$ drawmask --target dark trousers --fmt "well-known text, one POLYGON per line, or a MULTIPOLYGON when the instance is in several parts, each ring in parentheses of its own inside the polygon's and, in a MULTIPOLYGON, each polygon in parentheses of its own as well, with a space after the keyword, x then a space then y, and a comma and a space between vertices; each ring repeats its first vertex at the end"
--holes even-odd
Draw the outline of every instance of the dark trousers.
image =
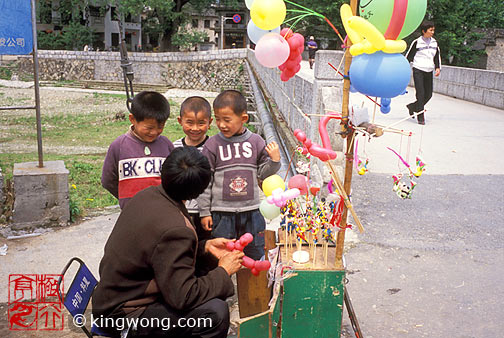
POLYGON ((265 243, 264 236, 264 232, 266 225, 264 218, 258 209, 254 210, 243 212, 212 212, 213 227, 212 232, 212 236, 215 238, 222 237, 230 239, 238 239, 244 234, 248 232, 254 236, 254 240, 245 247, 244 254, 255 260, 261 259, 264 255, 264 247, 265 243))
POLYGON ((220 299, 213 299, 186 313, 181 313, 172 309, 165 304, 161 303, 150 304, 139 318, 139 324, 149 319, 152 322, 157 320, 152 320, 157 318, 161 324, 159 327, 145 327, 138 325, 137 329, 129 332, 128 337, 160 337, 187 338, 191 337, 212 338, 226 338, 230 322, 228 306, 226 302, 220 299), (166 329, 167 318, 170 318, 169 322, 170 326, 170 330, 163 330, 163 325, 166 329), (204 321, 203 318, 209 318, 204 321))
MULTIPOLYGON (((425 104, 431 99, 433 91, 433 72, 425 72, 415 68, 413 68, 413 77, 415 86, 416 96, 416 101, 407 105, 408 109, 413 112, 419 112, 424 110, 425 104)), ((424 113, 417 115, 418 121, 424 121, 424 113)))

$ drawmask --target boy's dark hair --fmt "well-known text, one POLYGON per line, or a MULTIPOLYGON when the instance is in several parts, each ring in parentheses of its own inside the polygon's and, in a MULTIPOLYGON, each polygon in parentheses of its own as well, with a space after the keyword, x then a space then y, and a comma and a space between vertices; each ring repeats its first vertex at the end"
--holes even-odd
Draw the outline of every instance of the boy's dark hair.
POLYGON ((167 194, 173 199, 177 201, 188 200, 193 199, 200 195, 206 188, 210 182, 211 176, 210 164, 205 156, 203 156, 197 148, 190 146, 175 148, 165 160, 162 166, 161 173, 161 178, 162 186, 167 194))
POLYGON ((218 95, 214 101, 213 104, 214 111, 227 107, 231 108, 236 115, 241 116, 247 109, 247 103, 245 98, 239 91, 233 90, 225 90, 218 95))
POLYGON ((140 122, 147 118, 152 118, 156 119, 160 123, 165 122, 169 118, 170 114, 170 106, 168 100, 161 94, 157 92, 151 91, 143 91, 134 96, 131 106, 131 112, 135 118, 136 121, 140 122))
POLYGON ((211 118, 211 107, 209 102, 205 98, 198 96, 192 96, 185 99, 182 104, 180 110, 180 117, 183 117, 184 114, 188 112, 192 112, 194 113, 203 112, 207 118, 211 118))
POLYGON ((434 23, 431 21, 426 20, 425 22, 424 20, 420 26, 420 28, 422 33, 427 31, 429 28, 434 27, 435 27, 434 23))

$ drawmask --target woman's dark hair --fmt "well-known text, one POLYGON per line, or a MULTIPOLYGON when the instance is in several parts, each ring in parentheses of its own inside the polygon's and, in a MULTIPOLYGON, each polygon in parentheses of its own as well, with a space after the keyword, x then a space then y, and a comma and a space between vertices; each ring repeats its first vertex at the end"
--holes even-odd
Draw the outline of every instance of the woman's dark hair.
POLYGON ((147 118, 151 118, 156 119, 159 123, 163 123, 169 118, 170 114, 170 106, 168 100, 161 94, 157 92, 151 91, 143 91, 134 96, 131 106, 131 112, 137 121, 140 122, 147 118))
POLYGON ((188 200, 193 199, 200 195, 207 187, 211 178, 211 172, 210 165, 206 157, 201 154, 194 146, 183 147, 175 148, 165 160, 162 167, 161 174, 161 178, 162 186, 167 194, 173 199, 177 201, 188 200))
POLYGON ((420 28, 422 33, 427 31, 429 28, 434 27, 435 27, 434 23, 431 21, 426 20, 425 22, 424 20, 420 26, 420 28))

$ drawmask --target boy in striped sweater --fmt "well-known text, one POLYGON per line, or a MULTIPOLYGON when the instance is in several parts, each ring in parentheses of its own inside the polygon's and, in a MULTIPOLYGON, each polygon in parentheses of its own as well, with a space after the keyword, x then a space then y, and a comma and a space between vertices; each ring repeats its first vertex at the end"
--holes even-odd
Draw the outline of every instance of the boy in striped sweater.
POLYGON ((161 184, 161 168, 164 161, 174 148, 172 142, 166 137, 161 135, 166 121, 170 115, 170 108, 168 100, 160 93, 149 91, 144 91, 137 94, 133 99, 129 116, 131 124, 128 132, 116 138, 109 147, 103 166, 101 181, 103 187, 119 200, 119 204, 122 210, 128 201, 138 192, 150 186, 161 184))
MULTIPOLYGON (((211 112, 211 107, 209 103, 205 98, 197 96, 193 96, 184 100, 181 106, 178 122, 182 127, 183 131, 186 136, 174 141, 174 148, 181 147, 194 146, 201 152, 205 143, 209 139, 207 132, 212 121, 211 112)), ((204 229, 201 225, 198 204, 195 198, 194 200, 186 201, 186 207, 193 222, 194 223, 199 240, 209 239, 211 236, 211 232, 204 229)))

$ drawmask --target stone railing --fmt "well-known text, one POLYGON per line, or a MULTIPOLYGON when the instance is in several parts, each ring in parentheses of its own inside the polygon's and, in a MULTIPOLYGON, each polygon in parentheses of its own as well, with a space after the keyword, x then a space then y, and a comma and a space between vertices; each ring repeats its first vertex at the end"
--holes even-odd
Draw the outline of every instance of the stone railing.
MULTIPOLYGON (((133 65, 135 83, 163 84, 177 88, 219 91, 224 88, 240 88, 244 83, 245 72, 243 63, 246 56, 246 49, 228 49, 212 51, 179 53, 129 53, 129 58, 133 65)), ((40 80, 89 80, 112 81, 123 81, 123 76, 120 64, 120 52, 98 52, 42 50, 39 54, 40 80)), ((20 73, 32 74, 32 56, 21 56, 19 60, 19 69, 20 73)))
MULTIPOLYGON (((477 103, 496 108, 504 109, 504 72, 449 66, 443 66, 439 77, 434 77, 434 92, 464 100, 477 103)), ((414 85, 412 80, 409 85, 414 85)))

